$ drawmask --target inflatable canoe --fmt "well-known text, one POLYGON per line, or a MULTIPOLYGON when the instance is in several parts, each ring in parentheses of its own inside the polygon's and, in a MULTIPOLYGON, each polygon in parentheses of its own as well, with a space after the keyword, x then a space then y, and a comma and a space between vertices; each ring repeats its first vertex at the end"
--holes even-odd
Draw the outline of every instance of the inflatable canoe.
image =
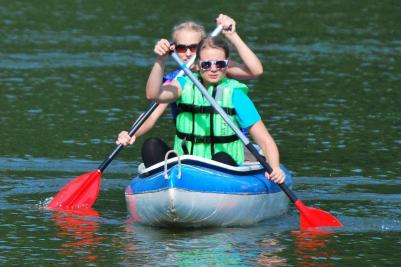
MULTIPOLYGON (((212 227, 252 225, 267 219, 279 216, 287 211, 289 203, 288 198, 276 184, 265 178, 262 166, 255 162, 236 167, 231 166, 218 162, 190 155, 186 155, 169 159, 147 168, 142 163, 139 167, 138 174, 126 188, 125 195, 128 209, 133 220, 148 225, 166 227, 212 227)), ((286 185, 291 187, 292 181, 290 173, 281 165, 286 174, 286 185)))

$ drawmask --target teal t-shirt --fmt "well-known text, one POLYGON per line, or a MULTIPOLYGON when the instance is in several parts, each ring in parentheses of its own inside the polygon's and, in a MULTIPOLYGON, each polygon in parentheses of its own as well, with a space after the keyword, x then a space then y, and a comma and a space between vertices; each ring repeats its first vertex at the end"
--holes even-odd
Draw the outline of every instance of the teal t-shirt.
MULTIPOLYGON (((233 97, 233 104, 237 113, 236 116, 241 127, 244 128, 248 128, 256 123, 262 119, 251 99, 241 90, 234 90, 233 97)), ((182 88, 185 88, 185 84, 187 79, 180 77, 177 80, 182 88)))
POLYGON ((241 90, 235 90, 233 94, 233 103, 237 114, 236 114, 238 121, 242 128, 247 128, 253 125, 262 119, 251 99, 241 90))

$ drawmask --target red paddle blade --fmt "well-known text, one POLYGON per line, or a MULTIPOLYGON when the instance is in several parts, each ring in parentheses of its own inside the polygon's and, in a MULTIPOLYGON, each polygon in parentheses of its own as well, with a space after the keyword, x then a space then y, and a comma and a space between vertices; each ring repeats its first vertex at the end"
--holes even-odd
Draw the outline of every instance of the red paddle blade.
POLYGON ((100 182, 101 170, 94 170, 94 171, 84 174, 76 178, 63 187, 57 195, 51 201, 48 206, 49 209, 61 210, 62 209, 73 209, 90 208, 95 202, 99 193, 100 187, 100 182))
POLYGON ((329 213, 325 211, 319 209, 307 207, 302 201, 298 200, 294 203, 300 212, 300 227, 302 231, 309 228, 330 227, 340 227, 344 225, 335 217, 329 213))

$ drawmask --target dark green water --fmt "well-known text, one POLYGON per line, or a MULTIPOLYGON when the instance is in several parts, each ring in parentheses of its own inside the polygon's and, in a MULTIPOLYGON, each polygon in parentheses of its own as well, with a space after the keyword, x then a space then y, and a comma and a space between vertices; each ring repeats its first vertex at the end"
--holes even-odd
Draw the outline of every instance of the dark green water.
MULTIPOLYGON (((401 20, 401 3, 397 1, 233 1, 221 3, 214 1, 115 1, 18 1, 0 0, 0 203, 0 264, 6 266, 14 265, 51 266, 63 264, 77 266, 138 266, 142 265, 191 266, 397 266, 401 255, 401 152, 401 20), (140 142, 122 152, 102 176, 102 190, 94 207, 101 217, 96 219, 71 217, 41 209, 42 203, 73 178, 97 167, 113 149, 115 137, 120 130, 127 129, 148 104, 144 97, 144 86, 154 58, 152 50, 156 39, 169 36, 171 27, 181 20, 191 18, 202 22, 209 31, 214 28, 214 19, 220 11, 236 18, 238 31, 264 62, 265 74, 259 79, 251 82, 251 95, 280 147, 282 162, 294 173, 294 191, 308 205, 326 210, 338 217, 346 226, 333 232, 315 235, 298 231, 298 213, 293 207, 284 217, 248 228, 208 229, 188 231, 149 228, 129 223, 123 192, 140 161, 140 142)), ((167 115, 150 134, 170 138, 172 130, 167 115)))

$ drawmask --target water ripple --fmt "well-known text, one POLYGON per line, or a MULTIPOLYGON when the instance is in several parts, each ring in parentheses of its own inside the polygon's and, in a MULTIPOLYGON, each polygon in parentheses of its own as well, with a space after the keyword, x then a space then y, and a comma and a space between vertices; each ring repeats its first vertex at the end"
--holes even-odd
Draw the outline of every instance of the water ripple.
MULTIPOLYGON (((32 158, 30 159, 20 158, 0 157, 0 171, 43 171, 76 172, 80 172, 89 171, 97 168, 101 162, 94 161, 81 159, 63 159, 57 160, 45 158, 32 158)), ((118 160, 114 160, 110 166, 108 167, 107 172, 114 173, 131 173, 137 169, 138 163, 134 162, 130 162, 130 163, 118 160)))
POLYGON ((13 54, 10 53, 0 59, 0 68, 7 69, 36 69, 57 68, 78 67, 80 68, 95 67, 116 66, 121 67, 133 66, 142 67, 149 66, 153 61, 144 55, 139 53, 134 53, 131 51, 123 51, 105 52, 85 52, 79 53, 57 52, 43 52, 32 54, 19 53, 13 54))

